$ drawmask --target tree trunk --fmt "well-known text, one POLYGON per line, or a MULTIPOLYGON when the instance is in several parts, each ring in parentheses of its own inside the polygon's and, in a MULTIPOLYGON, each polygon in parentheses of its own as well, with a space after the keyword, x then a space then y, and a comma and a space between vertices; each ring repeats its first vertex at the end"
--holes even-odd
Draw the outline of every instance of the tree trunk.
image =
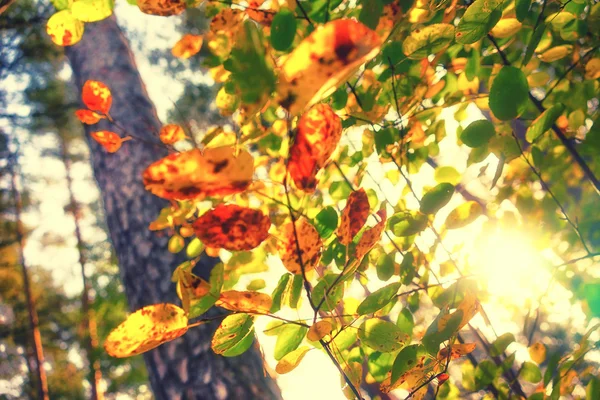
MULTIPOLYGON (((150 163, 168 154, 156 137, 161 125, 139 75, 130 49, 113 16, 101 22, 86 24, 86 31, 81 42, 65 50, 74 72, 75 81, 79 91, 87 79, 102 81, 111 89, 113 96, 111 115, 122 130, 104 120, 93 126, 86 126, 86 133, 99 130, 112 130, 124 136, 129 133, 143 140, 127 141, 117 153, 109 154, 93 141, 89 140, 94 172, 102 193, 110 235, 119 261, 121 274, 130 306, 134 310, 149 304, 165 302, 178 303, 176 292, 170 278, 173 270, 184 258, 167 252, 167 236, 150 231, 148 227, 167 203, 145 191, 141 179, 142 172, 150 163)), ((258 350, 253 348, 240 357, 228 358, 215 355, 210 348, 210 340, 218 322, 193 328, 181 338, 163 345, 145 355, 152 388, 156 399, 280 399, 279 390, 270 377, 265 376, 262 359, 258 350)), ((206 264, 196 266, 198 274, 206 276, 210 267, 206 264)))

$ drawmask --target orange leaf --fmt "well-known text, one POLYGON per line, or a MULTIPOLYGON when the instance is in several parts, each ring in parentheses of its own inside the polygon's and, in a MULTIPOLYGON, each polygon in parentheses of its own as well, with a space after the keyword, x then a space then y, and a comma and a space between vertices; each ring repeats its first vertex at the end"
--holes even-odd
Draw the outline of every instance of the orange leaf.
POLYGON ((182 58, 187 59, 199 52, 202 46, 203 42, 203 37, 200 35, 185 34, 173 47, 171 52, 174 57, 182 58))
POLYGON ((210 26, 210 31, 213 33, 217 33, 221 31, 233 32, 237 29, 242 21, 244 14, 242 10, 229 8, 225 8, 218 13, 211 21, 210 26))
POLYGON ((137 4, 140 10, 144 13, 152 15, 165 16, 177 15, 181 13, 185 10, 186 6, 186 0, 137 0, 137 4))
POLYGON ((351 193, 347 201, 346 207, 344 209, 341 218, 341 222, 338 231, 339 242, 346 245, 350 243, 366 222, 370 212, 369 200, 363 188, 351 193))
POLYGON ((226 309, 234 311, 263 313, 264 314, 269 312, 273 301, 269 295, 263 293, 248 291, 239 291, 231 290, 222 292, 219 299, 216 303, 216 305, 226 309))
POLYGON ((147 190, 160 197, 167 199, 183 200, 188 199, 202 199, 208 196, 222 196, 242 192, 251 182, 254 169, 252 156, 246 151, 242 149, 236 157, 233 147, 224 146, 204 150, 194 149, 179 153, 172 154, 151 164, 143 173, 143 182, 147 190))
POLYGON ((359 22, 351 19, 339 19, 328 23, 318 28, 302 41, 283 63, 279 77, 279 82, 277 90, 280 103, 294 115, 301 113, 304 109, 318 102, 327 94, 351 76, 361 65, 377 55, 381 44, 381 40, 376 33, 359 22))
POLYGON ((186 138, 185 132, 182 127, 176 124, 170 124, 163 126, 159 134, 159 138, 164 144, 171 145, 186 138))
POLYGON ((341 120, 329 105, 323 104, 318 104, 302 115, 299 120, 296 137, 290 151, 290 157, 288 163, 288 170, 297 187, 305 191, 314 191, 317 183, 315 174, 322 168, 336 148, 341 136, 342 130, 341 120))
POLYGON ((75 110, 75 113, 76 116, 82 123, 87 124, 96 124, 100 119, 105 118, 104 116, 97 113, 93 111, 85 109, 75 110))
POLYGON ((264 215, 260 210, 256 210, 235 205, 226 205, 222 204, 204 214, 194 222, 193 226, 197 236, 206 246, 216 248, 223 248, 230 251, 250 250, 261 244, 268 236, 268 231, 271 224, 269 217, 264 215))
POLYGON ((463 327, 479 312, 480 308, 480 304, 477 298, 473 292, 467 291, 463 299, 457 308, 455 312, 442 316, 438 322, 438 330, 440 331, 444 330, 448 322, 451 318, 458 310, 462 310, 462 319, 456 331, 459 331, 463 327))
POLYGON ((438 360, 446 360, 448 357, 448 351, 450 351, 450 359, 452 360, 468 354, 475 350, 477 344, 473 343, 466 343, 464 344, 453 344, 452 346, 443 348, 439 351, 437 356, 438 360))
POLYGON ((313 269, 320 260, 322 247, 322 241, 320 236, 312 224, 306 218, 302 217, 295 224, 296 227, 295 231, 291 222, 283 227, 281 240, 278 243, 278 251, 281 259, 287 270, 295 274, 302 274, 302 263, 306 272, 313 269), (301 258, 298 255, 298 246, 300 250, 301 258), (296 234, 298 239, 298 245, 296 242, 296 234))
POLYGON ((382 233, 385 227, 386 221, 386 212, 384 208, 376 214, 380 217, 380 221, 375 226, 371 228, 366 230, 360 238, 356 247, 356 257, 359 261, 379 242, 382 233))
POLYGON ((324 320, 321 320, 312 325, 309 330, 307 334, 307 338, 312 341, 318 341, 324 337, 332 332, 333 328, 332 324, 328 321, 324 320))
POLYGON ((82 91, 82 99, 85 105, 90 109, 94 111, 98 111, 104 114, 108 114, 112 103, 112 96, 110 90, 104 83, 97 81, 87 80, 84 85, 82 91))
POLYGON ((145 352, 183 335, 187 330, 188 319, 183 309, 172 304, 166 303, 162 303, 144 307, 132 314, 122 323, 110 333, 105 342, 104 347, 108 354, 114 357, 127 357, 145 352))
POLYGON ((99 131, 91 133, 91 137, 95 140, 106 149, 106 151, 110 153, 114 153, 120 149, 122 145, 122 142, 127 141, 133 139, 128 136, 122 138, 115 133, 110 131, 99 131))

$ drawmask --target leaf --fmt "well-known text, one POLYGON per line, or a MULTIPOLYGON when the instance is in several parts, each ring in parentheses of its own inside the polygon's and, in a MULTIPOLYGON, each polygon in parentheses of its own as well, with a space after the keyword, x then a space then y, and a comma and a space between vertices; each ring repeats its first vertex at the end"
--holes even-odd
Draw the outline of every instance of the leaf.
POLYGON ((98 131, 90 134, 91 137, 102 146, 104 147, 106 151, 110 153, 114 153, 120 149, 123 142, 133 139, 128 136, 122 138, 117 134, 113 132, 109 131, 98 131))
POLYGON ((162 127, 159 133, 159 137, 162 143, 169 145, 171 145, 186 138, 185 132, 181 126, 176 124, 169 124, 162 127))
POLYGON ((328 104, 317 104, 302 115, 299 120, 295 138, 291 148, 287 168, 296 186, 303 191, 314 192, 317 183, 316 176, 335 150, 342 134, 341 119, 328 104))
POLYGON ((291 222, 287 224, 282 228, 277 246, 280 257, 286 269, 294 274, 303 274, 302 265, 305 272, 312 270, 318 263, 321 257, 322 245, 322 240, 314 226, 305 218, 302 217, 295 224, 296 230, 291 222))
POLYGON ((454 38, 454 26, 449 24, 439 23, 441 24, 433 24, 419 29, 413 30, 403 43, 403 53, 409 58, 419 60, 424 58, 431 54, 436 54, 453 42, 454 38))
POLYGON ((289 353, 282 358, 276 365, 275 370, 278 374, 285 374, 290 372, 296 368, 300 363, 309 350, 312 350, 308 346, 304 346, 289 353))
POLYGON ((250 250, 258 246, 268 237, 268 233, 271 223, 270 219, 261 212, 263 211, 243 207, 233 204, 221 204, 204 214, 193 223, 193 227, 197 237, 207 246, 213 248, 223 248, 230 251, 250 250))
POLYGON ((76 116, 82 123, 92 125, 90 124, 95 124, 105 117, 93 111, 85 109, 81 109, 74 112, 76 116))
POLYGON ((204 149, 204 151, 194 149, 179 153, 175 153, 153 163, 143 172, 143 182, 147 190, 159 197, 167 199, 180 200, 192 199, 201 200, 208 196, 222 196, 242 192, 251 182, 254 169, 253 157, 246 151, 242 149, 237 156, 234 149, 228 146, 204 149))
POLYGON ((290 323, 284 326, 278 335, 274 351, 274 358, 278 361, 280 360, 289 353, 296 350, 307 334, 308 328, 300 325, 290 323))
POLYGON ((272 294, 272 305, 269 313, 274 313, 278 312, 281 308, 282 299, 284 294, 288 289, 289 282, 292 275, 286 273, 286 274, 282 275, 277 285, 272 294))
POLYGON ((281 105, 293 115, 301 113, 305 108, 317 103, 330 92, 347 79, 364 63, 376 56, 379 51, 381 40, 376 33, 359 22, 349 19, 338 19, 320 26, 299 44, 290 54, 281 67, 277 89, 278 97, 281 105))
POLYGON ((546 348, 543 343, 537 342, 536 342, 529 347, 528 351, 531 358, 535 363, 539 365, 543 363, 545 361, 547 352, 546 348))
POLYGON ((399 352, 394 361, 391 371, 391 385, 395 384, 401 376, 411 369, 417 365, 417 360, 425 354, 425 350, 422 345, 418 344, 414 344, 405 347, 399 352))
POLYGON ((338 225, 338 215, 336 211, 333 207, 329 206, 324 208, 319 212, 315 218, 315 223, 314 225, 320 236, 324 239, 326 239, 330 237, 336 229, 338 225))
POLYGON ((137 0, 137 4, 140 10, 144 13, 152 15, 163 16, 168 16, 181 14, 186 8, 186 4, 185 0, 137 0))
POLYGON ((70 46, 75 44, 81 40, 84 32, 84 23, 74 17, 70 10, 62 10, 52 15, 48 21, 46 27, 46 33, 51 37, 52 42, 60 46, 70 46))
POLYGON ((340 243, 346 245, 350 243, 366 222, 370 212, 370 209, 368 197, 364 189, 361 188, 356 191, 352 192, 348 198, 346 205, 342 213, 340 226, 337 233, 340 243))
POLYGON ((549 63, 557 61, 567 56, 573 52, 573 45, 559 45, 561 46, 556 46, 549 49, 544 52, 538 56, 540 60, 549 63))
POLYGON ((460 136, 461 141, 467 146, 473 148, 481 147, 488 143, 490 139, 494 137, 496 133, 494 126, 489 120, 479 120, 471 123, 463 130, 460 136))
POLYGON ((516 0, 515 5, 516 16, 518 21, 523 22, 527 16, 529 12, 529 10, 532 0, 516 0))
POLYGON ((270 40, 274 49, 280 51, 285 51, 290 48, 295 38, 297 26, 294 13, 288 9, 283 9, 274 16, 271 26, 270 40))
POLYGON ((544 35, 547 26, 545 22, 541 22, 538 26, 533 33, 527 47, 522 63, 523 66, 527 65, 529 62, 544 35))
POLYGON ((367 27, 374 30, 377 28, 381 15, 383 11, 383 0, 363 0, 361 9, 358 20, 362 23, 367 27))
POLYGON ((322 304, 320 310, 325 311, 332 311, 342 299, 344 290, 342 279, 338 279, 339 275, 335 274, 324 275, 314 288, 312 294, 313 303, 316 305, 322 304), (337 281, 336 285, 332 289, 332 285, 337 281), (323 302, 326 292, 327 294, 326 298, 323 302))
POLYGON ((393 256, 388 254, 381 254, 377 260, 376 265, 376 270, 378 279, 382 281, 386 281, 390 279, 394 275, 395 271, 395 262, 393 256))
POLYGON ((498 366, 494 362, 490 360, 482 360, 477 366, 474 373, 476 389, 480 390, 493 382, 499 370, 498 366))
POLYGON ((550 129, 555 122, 562 114, 565 108, 563 104, 556 104, 543 112, 539 117, 535 119, 527 130, 526 135, 526 139, 529 143, 533 143, 535 141, 543 134, 550 129))
POLYGON ((420 211, 425 214, 435 214, 444 206, 450 201, 454 193, 454 186, 448 183, 440 183, 433 188, 428 191, 421 199, 420 211))
POLYGON ((406 237, 414 235, 424 230, 427 226, 428 221, 427 216, 421 213, 413 212, 400 212, 393 215, 388 221, 388 226, 393 232, 395 236, 402 237, 406 237))
POLYGON ((490 32, 495 38, 504 39, 513 36, 520 31, 522 27, 522 23, 516 18, 505 18, 500 20, 490 32))
POLYGON ((456 33, 456 41, 463 44, 469 44, 474 43, 486 36, 498 22, 502 16, 502 12, 503 0, 476 0, 468 7, 457 26, 456 33))
POLYGON ((490 356, 497 357, 503 354, 511 343, 515 342, 515 336, 511 333, 506 333, 499 336, 492 344, 490 351, 490 356))
POLYGON ((104 347, 109 355, 120 358, 127 357, 142 353, 152 349, 163 343, 170 341, 179 337, 186 333, 187 329, 188 319, 183 309, 172 304, 166 303, 162 303, 144 307, 130 315, 127 319, 111 332, 104 343, 104 347))
POLYGON ((462 175, 452 166, 441 166, 436 169, 434 177, 437 182, 442 183, 446 182, 451 184, 456 185, 461 182, 462 175))
POLYGON ((445 223, 447 229, 456 229, 461 228, 469 224, 475 220, 481 215, 483 214, 483 210, 480 204, 474 201, 468 201, 454 209, 446 218, 445 223))
POLYGON ((173 47, 171 51, 172 55, 177 58, 187 59, 195 55, 200 52, 203 42, 203 36, 201 35, 185 34, 173 47))
POLYGON ((584 296, 588 307, 593 317, 600 317, 600 282, 591 283, 585 284, 584 289, 584 296))
POLYGON ((211 343, 211 347, 215 353, 228 357, 238 356, 248 350, 252 344, 254 337, 253 317, 247 314, 233 314, 226 317, 221 323, 214 334, 211 343))
POLYGON ((526 381, 532 383, 536 383, 542 380, 542 376, 541 371, 537 365, 533 363, 525 361, 523 364, 520 371, 520 376, 526 381))
POLYGON ((454 344, 448 347, 444 347, 438 352, 437 359, 441 361, 445 361, 448 357, 452 360, 461 357, 470 353, 474 351, 476 347, 476 343, 460 343, 458 344, 454 344))
POLYGON ((600 78, 600 58, 592 58, 586 63, 585 68, 585 79, 594 80, 600 78))
POLYGON ((398 350, 402 348, 408 339, 408 335, 403 332, 393 323, 383 320, 373 318, 363 322, 358 330, 358 336, 361 342, 374 350, 382 352, 390 352, 398 350))
POLYGON ((239 312, 244 312, 265 314, 269 313, 273 301, 269 295, 262 293, 250 291, 241 291, 229 290, 221 293, 219 298, 216 303, 216 305, 229 310, 239 312))
POLYGON ((82 89, 82 100, 84 103, 90 110, 97 111, 103 114, 108 114, 112 104, 112 96, 109 88, 103 83, 98 81, 86 80, 82 89))
POLYGON ((332 324, 326 320, 321 320, 313 324, 309 329, 307 335, 308 340, 313 341, 319 341, 332 332, 333 328, 332 324))
POLYGON ((375 226, 371 228, 364 231, 357 244, 355 251, 355 255, 357 260, 361 261, 366 254, 378 243, 381 238, 381 235, 386 226, 386 213, 385 209, 381 209, 377 214, 380 220, 375 226))
POLYGON ((524 74, 520 69, 513 66, 504 66, 496 76, 493 81, 489 97, 489 105, 496 118, 505 121, 519 117, 524 112, 529 100, 529 89, 527 80, 524 74))
POLYGON ((222 289, 224 281, 224 267, 221 262, 213 267, 210 273, 209 283, 210 287, 209 293, 196 301, 191 302, 188 318, 195 318, 203 314, 211 308, 215 304, 218 299, 222 289))
POLYGON ((386 306, 395 296, 397 292, 401 286, 401 283, 393 283, 377 290, 365 298, 357 308, 357 312, 359 315, 363 315, 372 313, 386 306))
POLYGON ((298 274, 293 276, 292 286, 291 288, 289 300, 289 304, 292 309, 297 309, 298 307, 303 288, 303 276, 298 274))
POLYGON ((93 22, 100 21, 107 18, 113 13, 114 3, 112 0, 75 0, 72 5, 71 11, 74 17, 80 21, 85 22, 93 22))

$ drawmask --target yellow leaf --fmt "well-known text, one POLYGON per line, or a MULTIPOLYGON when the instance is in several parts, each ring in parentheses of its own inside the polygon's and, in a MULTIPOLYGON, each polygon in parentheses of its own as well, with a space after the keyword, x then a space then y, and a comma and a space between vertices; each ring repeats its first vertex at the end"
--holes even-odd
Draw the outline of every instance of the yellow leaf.
POLYGON ((573 49, 573 45, 560 45, 562 46, 557 46, 549 49, 545 51, 539 55, 539 59, 545 62, 553 62, 561 59, 572 53, 573 49))
POLYGON ((458 306, 455 312, 442 316, 438 322, 438 330, 443 331, 451 318, 458 310, 462 311, 462 319, 456 330, 459 331, 463 327, 479 312, 480 308, 480 304, 476 296, 470 291, 465 294, 464 298, 458 306))
POLYGON ((281 105, 289 110, 291 114, 296 115, 318 102, 327 94, 351 76, 361 65, 375 56, 379 51, 381 40, 375 32, 355 20, 341 19, 326 23, 318 28, 302 41, 287 58, 281 67, 277 91, 281 105))
POLYGON ((324 337, 332 332, 333 327, 330 322, 325 320, 321 320, 312 325, 309 330, 307 334, 307 338, 311 341, 319 341, 324 337))
POLYGON ((541 342, 537 342, 535 343, 529 347, 529 354, 532 360, 539 365, 540 364, 541 364, 545 361, 546 357, 547 350, 543 343, 539 343, 541 342))
POLYGON ((110 333, 105 342, 104 347, 108 354, 114 357, 127 357, 145 352, 183 335, 187 330, 188 319, 183 309, 172 304, 166 303, 162 303, 144 307, 132 314, 122 323, 110 333))
POLYGON ((322 247, 322 241, 320 236, 312 224, 306 218, 302 217, 296 221, 296 227, 295 231, 291 222, 283 227, 280 238, 277 245, 279 254, 283 263, 287 270, 295 274, 302 274, 302 264, 306 272, 313 269, 320 259, 322 247), (301 259, 298 255, 298 248, 301 255, 301 259), (298 239, 298 245, 296 241, 296 235, 298 239))
POLYGON ((263 293, 248 291, 239 291, 231 290, 222 292, 219 299, 216 303, 216 305, 229 310, 247 312, 253 312, 265 314, 269 312, 273 301, 269 295, 263 293))
POLYGON ((159 133, 159 137, 161 141, 165 144, 171 145, 186 138, 185 132, 181 126, 176 124, 169 124, 162 127, 159 133))
POLYGON ((62 46, 70 46, 80 41, 83 35, 84 29, 84 23, 74 17, 70 10, 63 10, 56 13, 48 20, 46 28, 47 33, 55 44, 62 46))
POLYGON ((585 67, 585 78, 587 79, 591 79, 591 80, 600 78, 600 58, 593 58, 588 61, 585 67))
POLYGON ((71 7, 71 11, 74 17, 80 21, 87 22, 94 22, 102 20, 109 17, 112 13, 112 1, 108 0, 76 0, 71 7))
POLYGON ((494 37, 502 39, 510 37, 514 35, 521 30, 522 24, 517 18, 506 18, 500 20, 490 32, 494 37))
POLYGON ((275 369, 278 374, 285 374, 290 372, 296 368, 300 363, 308 351, 312 349, 308 348, 310 347, 304 346, 285 355, 276 365, 275 369))
POLYGON ((153 163, 143 172, 143 182, 147 190, 162 198, 179 200, 192 199, 202 199, 208 196, 222 196, 242 192, 251 182, 254 169, 252 156, 244 149, 237 155, 232 147, 224 146, 204 150, 194 149, 179 153, 175 153, 153 163))
POLYGON ((472 352, 476 347, 476 343, 466 343, 462 344, 454 344, 451 346, 440 349, 437 356, 438 360, 443 361, 448 358, 448 351, 450 351, 450 359, 455 359, 468 354, 472 352))
POLYGON ((173 56, 180 58, 187 59, 196 54, 201 50, 202 45, 203 41, 203 37, 200 35, 185 34, 173 47, 171 51, 173 56))

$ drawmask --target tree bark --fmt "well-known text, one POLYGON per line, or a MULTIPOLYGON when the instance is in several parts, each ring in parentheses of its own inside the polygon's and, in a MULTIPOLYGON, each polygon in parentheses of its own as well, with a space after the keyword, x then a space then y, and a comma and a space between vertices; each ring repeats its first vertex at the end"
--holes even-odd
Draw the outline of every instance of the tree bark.
MULTIPOLYGON (((87 79, 102 81, 111 89, 113 96, 111 116, 119 124, 118 128, 106 121, 86 128, 88 140, 90 131, 112 130, 122 135, 131 134, 143 140, 127 141, 117 153, 109 154, 96 143, 89 140, 94 172, 102 193, 110 235, 119 261, 121 275, 130 307, 134 310, 149 304, 165 302, 178 303, 176 292, 170 278, 172 271, 184 258, 167 252, 167 236, 149 231, 148 226, 167 203, 145 191, 141 178, 143 171, 150 163, 168 154, 157 138, 161 125, 153 105, 149 99, 127 42, 113 16, 101 22, 86 24, 86 31, 81 42, 65 50, 73 70, 76 85, 80 91, 87 79)), ((226 358, 214 354, 210 347, 210 341, 218 322, 193 328, 181 338, 165 344, 145 354, 152 388, 157 399, 280 399, 279 390, 270 377, 265 376, 262 359, 258 350, 254 347, 240 357, 226 358)), ((197 274, 207 276, 210 268, 207 264, 196 266, 197 274)))

